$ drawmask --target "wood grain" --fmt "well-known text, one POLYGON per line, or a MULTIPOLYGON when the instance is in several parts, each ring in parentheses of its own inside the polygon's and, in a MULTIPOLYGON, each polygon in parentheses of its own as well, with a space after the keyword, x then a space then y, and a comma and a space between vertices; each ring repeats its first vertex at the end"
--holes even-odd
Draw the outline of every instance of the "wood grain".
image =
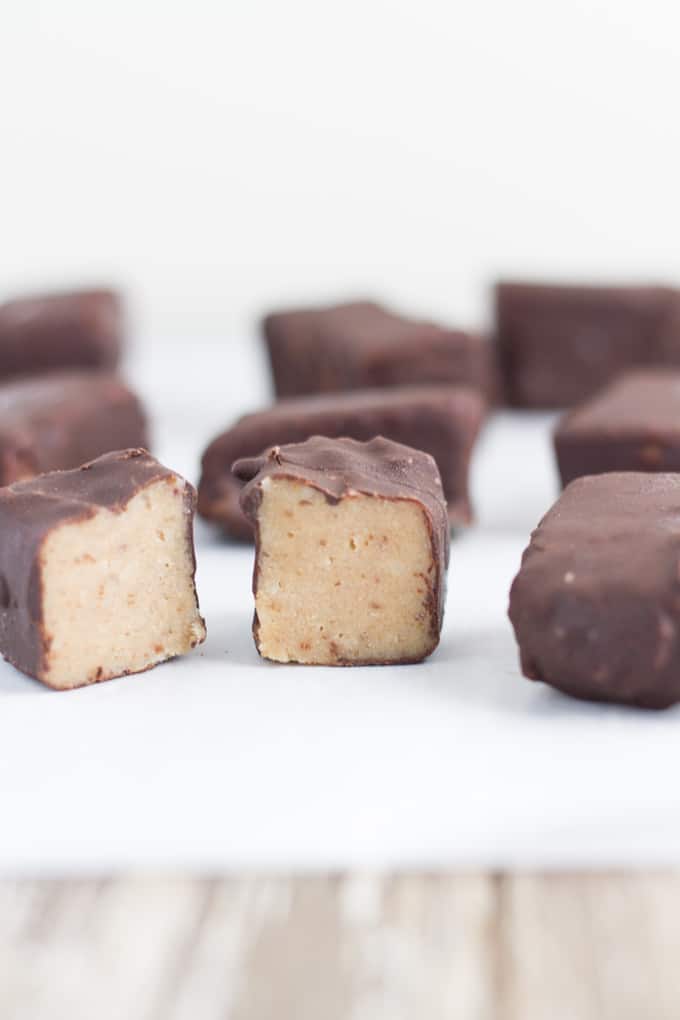
POLYGON ((343 876, 204 879, 131 877, 98 881, 0 882, 0 1017, 16 1020, 360 1020, 672 1020, 680 1016, 680 976, 676 950, 680 942, 680 876, 673 874, 494 876, 483 875, 343 876))

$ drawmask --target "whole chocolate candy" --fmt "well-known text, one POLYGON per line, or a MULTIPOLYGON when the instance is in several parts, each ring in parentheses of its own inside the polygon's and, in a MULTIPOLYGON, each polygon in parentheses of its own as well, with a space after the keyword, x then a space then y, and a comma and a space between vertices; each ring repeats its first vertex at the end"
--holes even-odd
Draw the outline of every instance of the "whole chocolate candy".
POLYGON ((496 332, 506 398, 509 403, 518 407, 537 408, 567 407, 586 399, 623 370, 636 365, 680 364, 680 291, 662 287, 608 287, 548 285, 506 282, 496 287, 496 332))
POLYGON ((68 368, 112 368, 119 362, 124 336, 122 296, 110 289, 87 290, 21 297, 0 305, 0 379, 68 368))
POLYGON ((529 679, 541 681, 576 697, 662 709, 680 700, 680 474, 625 472, 583 477, 571 482, 534 532, 511 590, 509 613, 518 641, 523 672, 529 679))
POLYGON ((408 318, 392 312, 373 302, 361 301, 326 307, 284 311, 271 314, 264 319, 263 327, 277 396, 284 397, 419 383, 462 383, 478 388, 488 400, 495 395, 495 363, 492 347, 485 337, 475 333, 445 328, 430 322, 408 318))
POLYGON ((119 378, 109 373, 82 371, 69 371, 31 377, 0 385, 0 486, 50 471, 70 469, 109 451, 141 446, 146 447, 148 438, 146 418, 139 400, 119 378))
POLYGON ((554 434, 554 443, 563 486, 578 476, 616 471, 680 471, 680 371, 668 369, 645 369, 626 373, 597 394, 589 401, 567 413, 558 424, 554 434))
POLYGON ((479 392, 468 387, 433 385, 361 391, 279 401, 270 408, 241 417, 232 427, 212 441, 204 453, 198 499, 199 514, 220 524, 226 534, 239 539, 252 539, 252 526, 240 510, 239 499, 242 483, 230 470, 236 458, 258 455, 268 447, 303 441, 315 434, 333 438, 342 436, 365 441, 379 434, 433 455, 439 468, 451 523, 456 525, 468 523, 472 516, 468 492, 468 469, 471 453, 485 414, 485 404, 479 392))

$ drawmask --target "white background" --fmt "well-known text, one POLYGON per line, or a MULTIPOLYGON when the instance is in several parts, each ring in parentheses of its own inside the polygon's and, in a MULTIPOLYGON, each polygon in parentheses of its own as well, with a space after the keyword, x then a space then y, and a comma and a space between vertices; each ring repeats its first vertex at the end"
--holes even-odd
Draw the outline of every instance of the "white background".
MULTIPOLYGON (((205 644, 187 656, 141 674, 69 692, 52 692, 0 661, 0 874, 83 874, 128 868, 218 871, 236 869, 595 867, 676 864, 680 859, 680 706, 661 713, 576 702, 520 676, 513 633, 506 615, 508 591, 530 530, 556 493, 547 416, 503 414, 489 424, 475 456, 472 479, 479 524, 453 542, 446 613, 440 647, 421 665, 345 669, 281 666, 259 660, 250 634, 252 549, 224 543, 200 520, 196 530, 197 584, 209 635, 205 644)), ((177 355, 158 363, 150 356, 135 365, 133 375, 155 413, 158 456, 190 474, 207 423, 208 403, 185 413, 173 394, 181 394, 185 361, 177 355)), ((223 364, 235 397, 237 386, 261 393, 263 381, 250 342, 234 342, 223 364)))
POLYGON ((139 333, 146 341, 241 334, 264 307, 281 302, 362 292, 377 294, 415 311, 466 323, 485 318, 487 281, 498 273, 621 278, 673 278, 678 271, 680 12, 671 0, 132 0, 4 0, 0 12, 0 291, 44 283, 114 277, 135 294, 139 333))
MULTIPOLYGON (((0 16, 0 291, 87 280, 118 280, 134 297, 135 331, 129 371, 153 412, 156 451, 195 482, 201 446, 235 414, 266 400, 266 373, 251 327, 262 310, 279 302, 359 293, 380 295, 406 308, 460 322, 485 321, 489 281, 498 273, 622 279, 672 279, 678 270, 680 16, 675 3, 521 0, 386 2, 289 0, 173 3, 4 0, 0 16)), ((198 582, 209 638, 193 655, 144 674, 70 693, 53 693, 0 663, 0 872, 63 872, 157 865, 215 868, 254 866, 565 866, 675 862, 680 858, 680 708, 659 714, 580 704, 521 678, 506 610, 508 589, 530 530, 556 494, 548 427, 544 418, 503 415, 490 426, 475 459, 472 481, 480 524, 454 543, 443 644, 425 666, 350 670, 281 668, 259 661, 250 638, 250 551, 220 543, 204 525, 197 527, 198 582)))

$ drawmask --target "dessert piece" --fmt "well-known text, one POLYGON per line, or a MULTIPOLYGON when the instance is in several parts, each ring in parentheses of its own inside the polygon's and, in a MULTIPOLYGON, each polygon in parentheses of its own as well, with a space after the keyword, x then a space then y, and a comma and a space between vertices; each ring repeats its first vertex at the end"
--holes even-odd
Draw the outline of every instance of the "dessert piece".
POLYGON ((182 654, 205 639, 205 626, 199 613, 194 581, 195 568, 192 529, 195 494, 191 486, 144 451, 139 449, 110 453, 76 470, 48 474, 0 489, 0 653, 20 670, 57 689, 72 688, 147 669, 160 662, 182 654))
POLYGON ((495 370, 491 347, 486 338, 476 334, 445 328, 429 322, 411 319, 391 312, 373 302, 355 302, 330 307, 278 312, 265 317, 263 327, 277 396, 283 397, 367 388, 423 383, 463 383, 481 389, 488 398, 493 395, 495 370))
POLYGON ((203 517, 217 522, 228 536, 252 540, 252 526, 241 511, 239 500, 242 482, 233 475, 231 467, 235 459, 257 455, 270 446, 301 442, 315 434, 333 437, 343 436, 359 440, 367 440, 380 435, 430 453, 437 462, 452 524, 468 524, 472 516, 468 492, 468 467, 473 446, 484 417, 485 405, 479 392, 467 387, 429 385, 379 390, 369 390, 280 401, 267 409, 244 416, 209 445, 203 456, 201 480, 198 491, 198 508, 203 517))
POLYGON ((680 370, 644 369, 622 375, 588 402, 572 410, 559 422, 554 434, 554 443, 563 486, 578 476, 617 471, 680 471, 680 370))
POLYGON ((123 343, 123 323, 122 300, 115 291, 101 289, 18 298, 0 305, 0 378, 40 373, 62 368, 112 368, 118 363, 123 343))
POLYGON ((574 696, 654 708, 667 707, 680 699, 680 474, 628 472, 582 477, 572 482, 535 530, 510 593, 509 613, 519 645, 522 670, 529 679, 542 681, 574 696))
POLYGON ((139 400, 116 376, 106 373, 82 371, 50 373, 41 377, 32 377, 0 385, 0 486, 50 471, 74 468, 106 452, 147 445, 147 431, 145 417, 139 400))
POLYGON ((661 287, 603 287, 500 283, 496 290, 497 339, 507 401, 512 405, 530 408, 545 408, 570 406, 590 396, 624 369, 638 365, 680 363, 680 291, 661 287))
POLYGON ((242 508, 255 525, 256 549, 253 589, 255 597, 254 638, 261 656, 277 661, 329 665, 350 665, 418 662, 431 653, 439 642, 444 607, 445 577, 448 560, 448 520, 437 466, 429 455, 379 437, 364 444, 350 439, 312 438, 301 444, 274 448, 261 457, 237 462, 233 470, 247 483, 241 495, 242 508))

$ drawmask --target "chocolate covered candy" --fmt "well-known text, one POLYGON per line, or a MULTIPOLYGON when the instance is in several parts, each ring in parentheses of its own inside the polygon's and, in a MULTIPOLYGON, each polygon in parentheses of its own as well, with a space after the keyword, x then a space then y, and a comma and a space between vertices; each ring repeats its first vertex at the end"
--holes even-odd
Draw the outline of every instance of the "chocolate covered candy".
POLYGON ((615 381, 586 403, 574 409, 562 418, 554 432, 554 443, 563 486, 578 476, 617 471, 680 471, 680 370, 647 369, 627 373, 615 381))
POLYGON ((0 379, 67 368, 111 368, 117 364, 122 350, 124 329, 121 297, 115 291, 99 289, 18 298, 0 305, 0 379))
POLYGON ((510 593, 509 613, 518 641, 523 672, 529 679, 542 681, 576 697, 662 709, 680 700, 680 474, 628 472, 582 477, 572 482, 535 530, 510 593))
POLYGON ((566 407, 586 399, 623 370, 635 365, 680 364, 680 291, 661 287, 603 287, 500 283, 496 291, 497 338, 507 401, 515 406, 531 408, 566 407))
POLYGON ((480 389, 488 396, 494 390, 494 366, 490 345, 484 337, 395 314, 372 302, 354 302, 330 307, 285 311, 268 315, 263 324, 276 393, 280 397, 419 383, 465 383, 480 389))
POLYGON ((254 638, 261 656, 277 661, 329 665, 348 665, 420 662, 438 645, 444 609, 445 579, 448 562, 448 519, 438 471, 431 456, 380 437, 363 444, 354 440, 314 437, 301 444, 276 447, 256 459, 238 461, 235 471, 246 484, 241 496, 243 510, 255 526, 256 554, 253 585, 255 599, 254 638))
POLYGON ((429 453, 435 458, 440 472, 451 523, 461 524, 470 522, 471 511, 468 493, 468 469, 471 452, 485 413, 485 404, 479 392, 466 387, 432 385, 357 392, 284 400, 267 409, 244 416, 209 445, 203 456, 201 480, 198 491, 198 509, 203 516, 218 523, 229 536, 242 539, 252 539, 252 526, 241 511, 239 500, 242 482, 233 475, 230 467, 237 458, 253 456, 271 446, 303 441, 316 434, 333 438, 343 436, 365 441, 379 434, 429 453))
POLYGON ((72 688, 147 669, 162 661, 183 654, 205 639, 205 627, 199 612, 194 582, 193 517, 195 495, 192 486, 141 449, 112 452, 76 470, 48 474, 0 489, 0 653, 20 670, 57 689, 72 688))
POLYGON ((56 372, 40 377, 32 377, 0 385, 0 486, 50 471, 74 468, 106 452, 147 445, 147 430, 145 417, 139 400, 116 376, 106 373, 81 371, 77 372, 56 372))

